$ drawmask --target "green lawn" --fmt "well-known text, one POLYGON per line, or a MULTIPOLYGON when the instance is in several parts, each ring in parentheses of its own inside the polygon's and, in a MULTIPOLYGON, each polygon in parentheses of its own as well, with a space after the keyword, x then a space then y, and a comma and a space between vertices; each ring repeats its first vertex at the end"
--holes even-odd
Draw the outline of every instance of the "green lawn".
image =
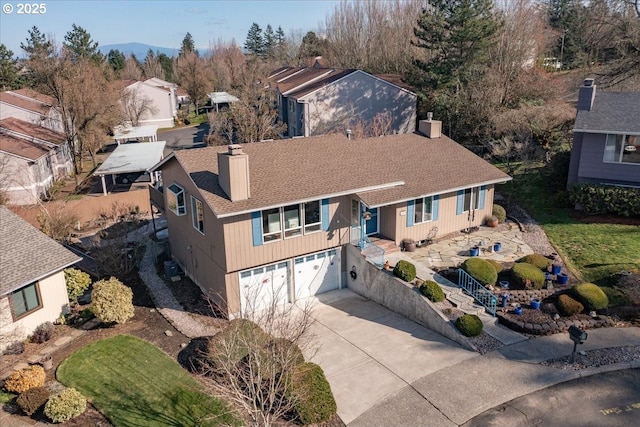
POLYGON ((120 335, 93 343, 79 350, 62 362, 57 371, 58 380, 68 387, 74 387, 82 393, 116 426, 198 426, 241 425, 239 421, 230 414, 225 403, 202 392, 200 384, 194 379, 177 363, 153 345, 134 337, 126 335, 120 335))
POLYGON ((586 281, 607 284, 609 276, 623 270, 640 270, 640 227, 625 225, 588 223, 577 220, 572 209, 562 206, 563 195, 554 195, 548 188, 549 177, 543 176, 541 165, 535 165, 526 171, 520 168, 513 175, 514 181, 499 190, 507 194, 512 191, 513 197, 542 225, 550 240, 572 270, 586 281))

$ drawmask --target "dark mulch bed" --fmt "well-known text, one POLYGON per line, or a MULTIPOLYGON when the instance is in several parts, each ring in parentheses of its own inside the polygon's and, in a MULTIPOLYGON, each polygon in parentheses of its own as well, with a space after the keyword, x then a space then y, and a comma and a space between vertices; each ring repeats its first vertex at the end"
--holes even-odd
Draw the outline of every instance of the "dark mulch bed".
POLYGON ((572 211, 571 216, 581 222, 586 223, 609 224, 627 225, 631 225, 640 226, 640 218, 636 217, 626 217, 614 215, 588 215, 582 212, 576 211, 572 211))

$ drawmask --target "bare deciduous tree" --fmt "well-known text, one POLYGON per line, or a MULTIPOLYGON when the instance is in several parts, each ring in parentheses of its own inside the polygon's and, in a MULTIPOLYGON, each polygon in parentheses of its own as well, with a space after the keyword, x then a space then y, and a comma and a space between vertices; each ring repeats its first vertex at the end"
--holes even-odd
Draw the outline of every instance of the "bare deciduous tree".
POLYGON ((124 88, 122 93, 121 100, 122 110, 123 108, 124 119, 130 122, 132 126, 138 126, 142 117, 148 114, 154 115, 153 114, 157 113, 157 108, 154 106, 153 101, 136 87, 137 88, 124 88))
POLYGON ((125 66, 121 73, 121 78, 127 80, 134 80, 139 81, 143 79, 143 74, 136 60, 130 56, 126 57, 125 66))
POLYGON ((194 52, 188 52, 178 58, 175 67, 177 79, 180 85, 187 93, 197 112, 199 106, 205 102, 206 96, 214 87, 214 76, 211 69, 207 64, 205 59, 201 58, 194 52))
POLYGON ((46 203, 39 202, 40 211, 37 217, 41 231, 53 239, 60 242, 68 242, 78 222, 78 218, 73 211, 68 207, 66 203, 46 203))

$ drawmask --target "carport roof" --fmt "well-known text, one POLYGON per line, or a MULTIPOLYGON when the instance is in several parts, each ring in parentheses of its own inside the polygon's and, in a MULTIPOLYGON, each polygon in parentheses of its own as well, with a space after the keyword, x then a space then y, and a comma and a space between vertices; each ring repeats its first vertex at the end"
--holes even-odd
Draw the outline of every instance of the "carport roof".
POLYGON ((146 126, 129 127, 121 129, 113 135, 113 140, 132 139, 153 138, 157 135, 158 126, 154 125, 144 125, 146 126))
POLYGON ((213 92, 208 94, 213 104, 232 103, 236 102, 240 99, 226 92, 213 92))
POLYGON ((98 176, 114 174, 140 172, 144 172, 148 170, 163 159, 163 151, 166 144, 165 140, 164 141, 150 142, 123 144, 119 145, 115 149, 96 171, 93 175, 98 176))

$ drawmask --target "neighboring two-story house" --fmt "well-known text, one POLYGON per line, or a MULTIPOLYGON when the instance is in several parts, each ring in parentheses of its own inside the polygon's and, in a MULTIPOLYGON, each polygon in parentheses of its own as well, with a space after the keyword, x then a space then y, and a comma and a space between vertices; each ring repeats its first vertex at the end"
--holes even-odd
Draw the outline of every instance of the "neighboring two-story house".
POLYGON ((408 133, 363 139, 350 139, 344 134, 177 151, 153 168, 162 171, 163 189, 172 256, 190 277, 231 316, 272 304, 283 304, 342 287, 349 267, 343 264, 343 245, 365 241, 368 236, 382 236, 398 244, 405 238, 421 240, 434 235, 439 236, 479 225, 491 214, 495 185, 509 181, 510 177, 441 133, 441 121, 421 121, 421 133, 408 133))
POLYGON ((144 81, 136 81, 128 84, 124 89, 128 96, 124 98, 124 102, 132 104, 125 107, 137 110, 144 100, 151 108, 144 112, 139 119, 137 126, 148 125, 155 125, 161 128, 175 127, 174 119, 177 113, 178 102, 176 85, 155 78, 144 81))
POLYGON ((46 194, 47 189, 52 185, 54 181, 68 175, 73 170, 73 161, 70 146, 64 134, 14 117, 10 117, 0 120, 0 189, 8 198, 10 204, 31 204, 35 203, 46 194))
POLYGON ((597 91, 593 79, 586 79, 579 90, 579 95, 568 179, 568 185, 583 183, 592 183, 631 186, 640 186, 640 92, 613 92, 597 91))
POLYGON ((10 91, 0 92, 0 118, 14 117, 30 123, 60 132, 64 132, 60 113, 54 106, 54 99, 48 96, 29 89, 19 89, 10 91))
POLYGON ((287 125, 286 136, 292 137, 301 136, 308 137, 336 132, 359 126, 370 130, 379 121, 378 127, 384 127, 384 134, 406 133, 415 131, 417 97, 415 93, 384 79, 359 70, 309 67, 286 67, 274 71, 268 78, 269 84, 277 93, 278 114, 279 120, 287 125))
POLYGON ((67 312, 69 303, 63 270, 82 260, 58 243, 48 237, 5 207, 0 206, 0 247, 2 251, 0 255, 0 351, 13 342, 23 340, 34 331, 36 327, 45 322, 54 322, 63 314, 67 312))

